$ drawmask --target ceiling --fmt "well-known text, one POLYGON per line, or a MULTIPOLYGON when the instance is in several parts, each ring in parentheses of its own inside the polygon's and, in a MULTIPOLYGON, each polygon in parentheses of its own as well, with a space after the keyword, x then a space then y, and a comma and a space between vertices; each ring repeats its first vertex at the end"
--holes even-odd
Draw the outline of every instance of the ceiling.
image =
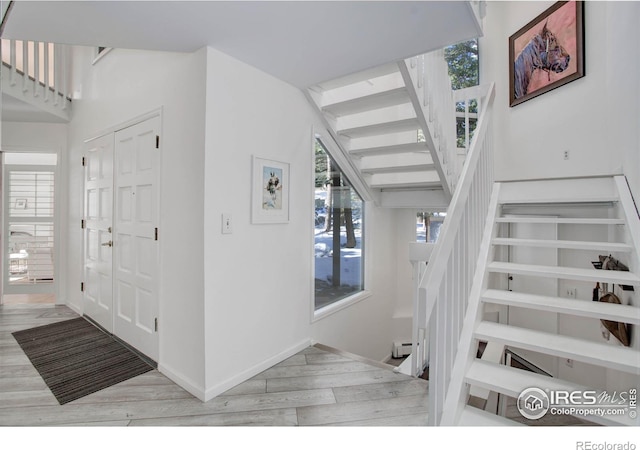
POLYGON ((389 62, 416 55, 480 35, 480 29, 468 1, 119 1, 30 1, 20 0, 13 3, 4 27, 2 38, 45 41, 66 44, 183 52, 192 52, 205 46, 210 46, 291 84, 303 88, 389 62))

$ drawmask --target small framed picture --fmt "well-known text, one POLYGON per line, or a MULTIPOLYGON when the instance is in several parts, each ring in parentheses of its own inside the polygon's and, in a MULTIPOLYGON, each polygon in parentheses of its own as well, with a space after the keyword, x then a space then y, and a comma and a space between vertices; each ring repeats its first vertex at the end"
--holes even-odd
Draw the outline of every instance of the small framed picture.
POLYGON ((27 209, 27 199, 26 199, 20 198, 22 199, 16 199, 15 201, 15 205, 14 209, 27 209))
POLYGON ((253 156, 252 161, 252 214, 251 218, 253 224, 264 224, 285 223, 289 223, 289 201, 290 183, 289 164, 284 162, 276 161, 253 156))

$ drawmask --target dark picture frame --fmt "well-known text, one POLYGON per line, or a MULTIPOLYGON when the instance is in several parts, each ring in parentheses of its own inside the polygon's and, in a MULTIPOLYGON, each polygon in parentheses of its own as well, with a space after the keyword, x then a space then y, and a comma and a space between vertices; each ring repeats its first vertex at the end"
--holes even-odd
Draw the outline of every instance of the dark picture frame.
POLYGON ((584 77, 584 1, 558 1, 520 29, 509 38, 509 100, 512 107, 578 79, 584 77))

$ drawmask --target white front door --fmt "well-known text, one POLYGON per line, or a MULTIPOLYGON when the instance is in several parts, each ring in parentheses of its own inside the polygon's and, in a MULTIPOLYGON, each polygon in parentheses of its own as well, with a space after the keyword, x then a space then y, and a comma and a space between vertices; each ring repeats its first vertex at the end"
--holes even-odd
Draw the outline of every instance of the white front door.
POLYGON ((114 334, 157 362, 159 350, 157 327, 159 305, 157 282, 159 250, 158 245, 159 200, 159 140, 160 118, 155 117, 115 133, 115 174, 114 178, 115 198, 113 250, 114 254, 114 334))
POLYGON ((92 319, 109 332, 113 332, 112 267, 112 239, 113 171, 113 134, 109 134, 85 143, 84 218, 84 314, 92 319))

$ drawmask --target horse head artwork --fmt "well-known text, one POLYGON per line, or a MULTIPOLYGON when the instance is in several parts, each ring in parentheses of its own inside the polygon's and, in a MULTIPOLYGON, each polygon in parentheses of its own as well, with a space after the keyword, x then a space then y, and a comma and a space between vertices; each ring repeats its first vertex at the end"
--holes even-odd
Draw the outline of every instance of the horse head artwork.
POLYGON ((531 40, 518 56, 514 63, 514 89, 515 99, 521 98, 527 94, 529 84, 535 71, 539 69, 548 72, 550 77, 550 72, 560 73, 568 68, 571 57, 564 47, 558 43, 556 36, 547 27, 547 23, 545 23, 540 33, 533 36, 531 40))

